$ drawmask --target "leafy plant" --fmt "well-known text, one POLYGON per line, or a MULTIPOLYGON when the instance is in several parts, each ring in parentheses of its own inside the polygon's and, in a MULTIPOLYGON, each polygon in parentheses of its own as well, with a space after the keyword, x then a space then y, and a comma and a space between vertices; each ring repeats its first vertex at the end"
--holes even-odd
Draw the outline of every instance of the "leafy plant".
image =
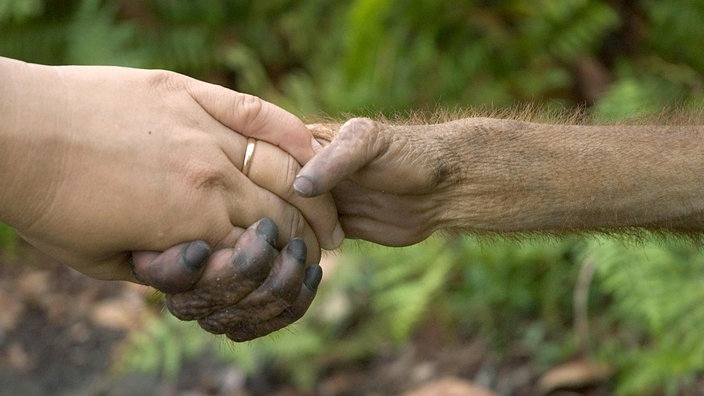
MULTIPOLYGON (((304 386, 313 386, 320 368, 327 362, 364 359, 375 355, 379 350, 397 347, 406 341, 442 289, 447 273, 455 263, 456 253, 439 240, 432 240, 412 248, 390 251, 381 247, 365 244, 357 249, 344 248, 354 251, 342 257, 335 274, 326 284, 313 306, 300 323, 267 337, 243 345, 221 348, 221 357, 251 371, 273 361, 278 367, 304 386)), ((125 357, 129 367, 150 371, 159 370, 173 375, 178 362, 198 351, 198 347, 212 343, 213 337, 203 332, 195 334, 190 331, 191 326, 180 327, 171 320, 155 322, 144 335, 137 335, 125 357), (186 338, 191 343, 183 343, 186 338)))
POLYGON ((704 371, 704 337, 700 330, 704 323, 704 312, 701 308, 701 303, 704 299, 704 255, 700 245, 689 242, 673 241, 666 243, 659 241, 628 247, 617 241, 601 238, 590 241, 584 252, 597 264, 601 292, 610 294, 613 300, 610 314, 617 318, 616 326, 624 326, 635 331, 629 332, 616 350, 610 350, 613 345, 601 352, 610 360, 617 363, 621 370, 618 393, 623 395, 642 394, 657 389, 665 390, 667 394, 677 394, 683 385, 692 384, 697 374, 704 371))
MULTIPOLYGON (((580 60, 590 59, 600 66, 608 82, 601 96, 584 113, 599 123, 646 117, 672 107, 700 110, 704 104, 703 5, 701 1, 511 0, 492 2, 456 0, 352 0, 338 3, 325 0, 218 1, 154 0, 0 0, 0 55, 49 64, 86 63, 165 68, 262 96, 300 115, 388 115, 412 111, 475 106, 501 108, 528 101, 559 109, 583 105, 578 78, 580 60)), ((605 239, 582 241, 577 239, 481 242, 471 237, 448 241, 437 239, 404 250, 348 244, 337 270, 327 280, 311 310, 299 324, 263 340, 235 347, 212 346, 214 338, 191 326, 184 327, 172 319, 162 319, 133 341, 130 365, 174 375, 185 358, 210 347, 228 360, 253 370, 264 364, 274 364, 303 384, 313 384, 322 367, 340 362, 359 361, 402 346, 431 313, 463 336, 482 336, 498 351, 507 351, 514 340, 527 344, 535 359, 549 365, 575 352, 570 301, 578 265, 587 255, 600 265, 591 290, 592 334, 600 343, 594 351, 619 365, 619 393, 681 391, 702 372, 702 314, 695 304, 702 297, 697 288, 702 264, 698 245, 657 241, 628 246, 605 239)), ((0 247, 14 240, 11 230, 0 226, 0 247)))

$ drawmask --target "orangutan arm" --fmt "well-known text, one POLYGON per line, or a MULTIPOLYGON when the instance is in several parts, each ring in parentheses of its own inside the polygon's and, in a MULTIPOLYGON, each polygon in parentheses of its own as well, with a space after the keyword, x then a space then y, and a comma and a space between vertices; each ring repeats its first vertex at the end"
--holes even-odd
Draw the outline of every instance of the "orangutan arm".
POLYGON ((308 126, 320 137, 334 140, 302 169, 294 186, 302 195, 313 196, 332 189, 347 237, 361 238, 388 245, 407 245, 420 241, 436 230, 488 231, 494 232, 537 231, 556 232, 634 227, 683 232, 704 231, 704 126, 584 126, 536 123, 488 118, 468 118, 434 125, 388 125, 365 119, 352 119, 339 129, 332 125, 308 126))

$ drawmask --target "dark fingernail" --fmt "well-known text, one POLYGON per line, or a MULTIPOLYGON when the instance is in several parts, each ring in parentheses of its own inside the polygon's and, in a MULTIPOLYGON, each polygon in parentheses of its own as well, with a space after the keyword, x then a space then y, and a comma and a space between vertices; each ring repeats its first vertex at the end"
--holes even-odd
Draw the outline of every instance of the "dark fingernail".
POLYGON ((206 242, 199 240, 189 243, 184 252, 182 258, 182 262, 185 268, 187 268, 190 272, 195 273, 201 270, 212 252, 210 248, 206 242))
POLYGON ((257 234, 261 236, 272 246, 276 246, 278 237, 278 230, 275 223, 271 219, 267 218, 262 218, 257 226, 256 230, 257 234))
POLYGON ((309 197, 314 195, 314 186, 311 180, 304 176, 297 176, 293 184, 294 190, 300 195, 305 197, 309 197))
POLYGON ((307 287, 313 291, 317 291, 317 289, 321 281, 323 273, 322 268, 318 265, 313 265, 307 268, 305 276, 304 283, 307 287))
POLYGON ((305 261, 307 254, 307 248, 304 241, 299 238, 294 238, 287 244, 286 248, 291 255, 298 261, 303 265, 305 261))

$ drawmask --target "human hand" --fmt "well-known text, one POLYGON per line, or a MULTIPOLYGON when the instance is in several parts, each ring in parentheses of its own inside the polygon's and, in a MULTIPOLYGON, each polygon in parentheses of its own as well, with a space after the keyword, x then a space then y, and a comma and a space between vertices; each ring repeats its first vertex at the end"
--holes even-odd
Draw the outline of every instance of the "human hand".
POLYGON ((340 217, 340 221, 347 237, 364 239, 390 246, 402 246, 416 243, 426 238, 440 226, 441 208, 450 198, 446 196, 450 186, 449 169, 435 143, 437 136, 433 133, 410 126, 397 126, 385 125, 366 118, 356 118, 348 121, 336 132, 337 125, 327 124, 313 124, 308 126, 324 146, 299 172, 294 184, 295 190, 303 196, 310 197, 332 191, 340 217), (333 140, 328 145, 324 140, 333 140))
POLYGON ((299 164, 274 146, 259 141, 248 178, 241 171, 247 138, 235 132, 269 140, 300 157, 310 154, 310 133, 297 118, 260 99, 173 73, 113 67, 49 67, 16 62, 10 74, 13 78, 0 92, 8 97, 7 122, 0 130, 4 141, 0 151, 0 174, 4 187, 0 193, 0 218, 18 230, 20 235, 43 251, 89 276, 102 279, 133 279, 128 263, 131 251, 162 251, 185 241, 202 240, 215 248, 230 247, 240 238, 245 227, 266 216, 273 219, 280 231, 279 246, 300 235, 309 248, 307 263, 317 263, 320 253, 318 242, 325 248, 335 247, 341 239, 341 232, 333 239, 337 215, 331 196, 310 203, 292 193, 291 184, 299 164))
POLYGON ((302 239, 292 239, 280 252, 276 249, 277 229, 273 221, 265 218, 248 228, 238 240, 233 248, 224 248, 214 252, 202 241, 181 244, 161 253, 139 253, 134 256, 134 273, 139 280, 166 293, 166 305, 173 315, 183 320, 196 320, 203 329, 216 334, 224 334, 234 341, 246 341, 269 334, 294 322, 302 316, 311 304, 322 276, 322 271, 319 265, 305 266, 306 247, 302 239))

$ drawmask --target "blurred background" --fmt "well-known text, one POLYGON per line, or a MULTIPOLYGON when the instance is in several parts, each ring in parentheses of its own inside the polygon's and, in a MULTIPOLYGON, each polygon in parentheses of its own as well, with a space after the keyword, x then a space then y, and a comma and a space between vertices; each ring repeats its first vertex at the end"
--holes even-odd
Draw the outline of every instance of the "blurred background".
MULTIPOLYGON (((252 343, 234 344, 171 317, 164 309, 160 296, 145 288, 119 283, 93 281, 60 266, 24 245, 8 227, 0 227, 0 394, 173 395, 380 395, 392 394, 529 395, 704 395, 704 257, 701 242, 660 236, 532 238, 435 238, 402 250, 352 242, 325 258, 325 280, 310 311, 294 326, 252 343)), ((0 0, 0 56, 47 64, 99 64, 168 69, 265 98, 302 117, 401 116, 471 108, 489 111, 529 104, 543 113, 576 113, 589 122, 616 122, 678 109, 699 114, 704 106, 704 2, 700 0, 463 0, 249 0, 0 0)))

